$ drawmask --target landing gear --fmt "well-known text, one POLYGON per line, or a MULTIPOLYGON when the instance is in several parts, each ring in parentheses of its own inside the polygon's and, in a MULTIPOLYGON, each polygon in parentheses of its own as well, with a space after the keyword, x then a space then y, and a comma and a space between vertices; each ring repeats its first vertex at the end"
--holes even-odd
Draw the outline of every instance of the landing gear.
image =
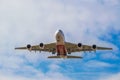
POLYGON ((71 55, 71 50, 69 49, 67 49, 69 55, 70 53, 71 55))
POLYGON ((66 52, 64 55, 65 56, 67 56, 66 52))
POLYGON ((71 52, 68 52, 68 54, 71 54, 71 52))
POLYGON ((58 53, 57 56, 60 56, 60 53, 58 53))
POLYGON ((52 54, 55 54, 55 52, 52 52, 52 54))
POLYGON ((53 48, 52 53, 53 54, 57 53, 56 52, 56 49, 53 48))

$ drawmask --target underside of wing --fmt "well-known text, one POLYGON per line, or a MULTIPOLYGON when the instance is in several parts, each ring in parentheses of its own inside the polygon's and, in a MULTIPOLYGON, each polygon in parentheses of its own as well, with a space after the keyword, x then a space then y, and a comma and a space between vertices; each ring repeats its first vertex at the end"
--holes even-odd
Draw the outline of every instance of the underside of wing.
POLYGON ((85 51, 89 51, 102 50, 112 50, 112 48, 102 47, 100 47, 95 45, 89 46, 91 45, 82 45, 81 43, 75 44, 76 43, 65 42, 65 46, 66 46, 68 52, 76 52, 85 51))
POLYGON ((54 52, 52 51, 56 52, 56 43, 52 43, 46 44, 40 43, 39 45, 35 45, 31 46, 29 43, 26 47, 17 47, 14 49, 18 49, 23 50, 27 49, 31 51, 41 51, 50 52, 54 52))

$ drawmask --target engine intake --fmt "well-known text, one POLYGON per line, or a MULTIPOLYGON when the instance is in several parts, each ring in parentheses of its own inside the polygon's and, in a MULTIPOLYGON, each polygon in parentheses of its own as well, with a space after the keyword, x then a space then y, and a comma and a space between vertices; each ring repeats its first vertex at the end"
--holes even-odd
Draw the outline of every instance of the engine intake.
POLYGON ((92 48, 95 49, 98 47, 95 45, 93 45, 92 48))
POLYGON ((82 43, 78 43, 78 47, 82 47, 82 43))
POLYGON ((30 43, 29 45, 28 43, 27 48, 30 49, 31 47, 30 43))
POLYGON ((45 44, 41 43, 38 45, 42 48, 44 45, 45 44))

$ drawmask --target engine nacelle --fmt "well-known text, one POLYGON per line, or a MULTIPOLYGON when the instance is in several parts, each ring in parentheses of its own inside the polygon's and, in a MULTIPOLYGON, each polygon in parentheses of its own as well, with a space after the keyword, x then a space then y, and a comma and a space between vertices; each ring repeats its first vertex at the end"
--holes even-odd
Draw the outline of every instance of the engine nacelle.
POLYGON ((29 50, 31 49, 31 45, 29 43, 27 46, 28 51, 29 50))
POLYGON ((82 47, 82 43, 78 43, 78 47, 81 48, 82 47))
POLYGON ((41 42, 39 45, 40 48, 43 48, 44 46, 43 42, 42 44, 41 42))
POLYGON ((92 45, 92 47, 95 51, 97 47, 96 45, 92 45))
POLYGON ((56 49, 54 47, 52 50, 52 54, 55 54, 56 53, 56 49))

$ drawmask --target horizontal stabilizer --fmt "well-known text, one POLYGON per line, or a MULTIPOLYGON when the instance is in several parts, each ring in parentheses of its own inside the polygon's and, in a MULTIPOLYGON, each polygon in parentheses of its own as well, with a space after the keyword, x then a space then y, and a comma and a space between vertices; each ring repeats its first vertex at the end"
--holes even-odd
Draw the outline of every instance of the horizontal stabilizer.
POLYGON ((82 58, 84 57, 78 56, 50 56, 47 58, 82 58))

